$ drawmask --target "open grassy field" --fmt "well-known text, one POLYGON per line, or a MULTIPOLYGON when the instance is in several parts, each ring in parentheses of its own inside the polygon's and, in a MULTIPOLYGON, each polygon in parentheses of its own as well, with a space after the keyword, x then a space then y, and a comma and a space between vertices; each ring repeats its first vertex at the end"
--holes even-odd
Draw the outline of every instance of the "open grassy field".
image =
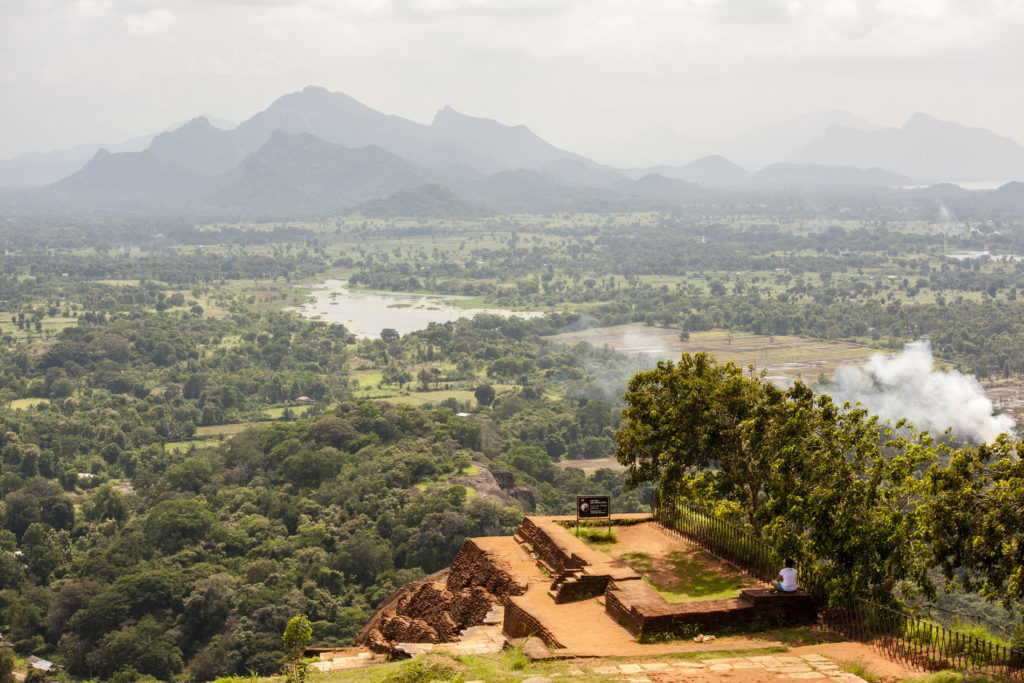
POLYGON ((23 398, 13 400, 10 405, 11 409, 26 410, 41 405, 45 405, 49 403, 49 399, 45 398, 23 398))
POLYGON ((433 404, 437 404, 447 399, 454 399, 459 402, 470 402, 475 404, 475 398, 472 391, 466 390, 443 390, 439 391, 415 392, 387 397, 380 399, 393 403, 405 405, 418 406, 429 403, 433 404))
POLYGON ((265 424, 265 422, 252 422, 248 423, 240 423, 221 425, 213 425, 196 427, 196 437, 219 437, 222 435, 225 437, 232 436, 239 433, 249 427, 258 424, 265 424))
POLYGON ((77 318, 64 316, 44 317, 41 321, 41 330, 37 332, 34 323, 26 324, 26 329, 20 329, 10 321, 11 315, 6 312, 0 312, 0 333, 13 335, 18 341, 26 341, 40 338, 41 335, 54 335, 66 328, 77 324, 77 318))
POLYGON ((608 457, 589 459, 562 459, 554 464, 562 469, 569 468, 576 468, 582 470, 588 475, 600 469, 624 470, 626 468, 618 462, 614 457, 608 457))
POLYGON ((649 357, 653 360, 676 360, 683 353, 709 352, 720 362, 731 361, 741 366, 753 365, 756 371, 767 371, 769 378, 815 380, 820 373, 830 377, 839 365, 863 363, 878 351, 859 344, 788 336, 755 335, 750 333, 713 330, 692 333, 687 341, 680 341, 678 330, 652 327, 641 324, 626 324, 547 336, 548 341, 569 345, 584 341, 596 346, 607 345, 619 352, 629 355, 649 357))
POLYGON ((301 405, 297 406, 276 407, 265 409, 263 413, 268 419, 275 420, 279 420, 283 418, 286 410, 290 410, 293 417, 296 418, 303 416, 309 410, 310 406, 308 405, 301 405))

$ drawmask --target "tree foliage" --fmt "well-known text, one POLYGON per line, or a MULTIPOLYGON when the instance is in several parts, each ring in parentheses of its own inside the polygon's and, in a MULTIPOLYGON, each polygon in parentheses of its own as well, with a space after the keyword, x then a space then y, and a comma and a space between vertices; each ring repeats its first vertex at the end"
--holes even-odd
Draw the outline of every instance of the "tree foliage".
POLYGON ((828 396, 817 395, 799 381, 784 391, 730 363, 718 366, 708 354, 684 355, 678 363, 665 362, 632 378, 625 396, 624 425, 617 433, 619 461, 628 467, 630 482, 658 481, 664 501, 678 495, 717 511, 745 525, 782 554, 795 557, 819 575, 836 602, 857 596, 889 601, 897 589, 931 591, 925 572, 924 532, 915 515, 924 488, 924 473, 942 448, 925 435, 916 436, 900 423, 895 432, 861 410, 836 406, 828 396))
POLYGON ((978 590, 989 599, 1000 600, 1006 608, 1024 609, 1024 463, 1021 459, 1023 445, 1003 435, 991 444, 957 450, 952 456, 948 467, 930 472, 927 502, 922 515, 927 526, 932 549, 932 562, 940 567, 951 585, 959 584, 967 590, 978 590))
POLYGON ((286 682, 291 683, 301 683, 307 679, 308 667, 302 660, 305 651, 312 639, 313 627, 306 615, 298 615, 289 620, 282 637, 285 655, 286 667, 286 682))

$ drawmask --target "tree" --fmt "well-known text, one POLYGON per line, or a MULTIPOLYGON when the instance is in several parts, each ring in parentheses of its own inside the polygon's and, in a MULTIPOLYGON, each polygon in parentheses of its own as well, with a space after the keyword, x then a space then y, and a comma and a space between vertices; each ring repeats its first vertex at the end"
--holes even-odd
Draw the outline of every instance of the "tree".
POLYGON ((507 455, 507 460, 512 467, 524 471, 538 480, 550 482, 554 474, 554 467, 550 457, 545 450, 536 446, 519 446, 510 450, 507 455))
POLYGON ((125 496, 117 491, 108 483, 105 483, 92 492, 82 508, 86 518, 91 521, 102 521, 110 519, 117 521, 123 521, 128 515, 128 506, 125 496))
POLYGON ((344 448, 351 442, 358 438, 359 434, 353 427, 349 421, 343 418, 335 416, 326 416, 309 426, 309 434, 318 442, 338 448, 344 448))
POLYGON ((102 678, 109 678, 116 672, 131 669, 140 674, 147 674, 162 680, 168 680, 174 675, 180 672, 183 664, 181 651, 174 643, 173 637, 167 626, 149 614, 140 620, 138 624, 107 633, 86 657, 89 667, 102 678))
POLYGON ((159 502, 150 512, 144 524, 144 531, 150 543, 168 553, 173 553, 185 546, 203 540, 215 522, 215 516, 196 499, 175 499, 159 502))
POLYGON ((475 389, 474 396, 480 406, 488 406, 492 404, 495 398, 495 391, 491 385, 487 384, 483 384, 475 389))
POLYGON ((717 365, 708 354, 684 355, 678 364, 660 362, 655 370, 639 373, 630 381, 616 455, 629 469, 628 482, 657 481, 663 506, 681 497, 731 517, 765 540, 777 553, 796 557, 806 569, 813 567, 831 598, 839 602, 856 595, 891 602, 896 589, 933 591, 925 572, 925 534, 916 511, 924 492, 923 471, 936 459, 939 448, 925 435, 919 437, 900 423, 890 430, 864 411, 837 407, 827 395, 817 395, 799 381, 787 390, 778 389, 757 376, 745 374, 733 364, 717 365))
POLYGON ((749 417, 764 387, 756 378, 744 376, 743 371, 732 363, 717 365, 708 353, 683 354, 679 363, 659 362, 655 369, 637 374, 629 381, 623 418, 624 425, 616 434, 618 445, 616 457, 628 470, 628 482, 631 486, 644 481, 661 481, 668 492, 689 474, 732 461, 742 447, 738 425, 749 417))
POLYGON ((978 591, 989 600, 999 600, 1009 610, 1024 608, 1024 473, 1024 444, 1002 435, 993 443, 955 451, 947 468, 933 468, 929 475, 929 496, 923 512, 932 548, 931 564, 940 567, 950 584, 960 584, 967 591, 978 591))
POLYGON ((15 663, 13 655, 8 648, 0 648, 0 683, 11 683, 15 680, 12 673, 15 663))
POLYGON ((282 637, 285 655, 286 671, 286 683, 299 683, 306 680, 308 672, 308 666, 302 659, 305 650, 311 641, 313 628, 308 618, 304 615, 298 615, 289 620, 282 637))

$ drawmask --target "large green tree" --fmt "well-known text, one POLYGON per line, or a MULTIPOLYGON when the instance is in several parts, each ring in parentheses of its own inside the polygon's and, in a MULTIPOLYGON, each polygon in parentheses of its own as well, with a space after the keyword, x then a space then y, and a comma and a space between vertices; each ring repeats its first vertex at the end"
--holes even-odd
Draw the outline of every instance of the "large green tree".
POLYGON ((1024 609, 1024 463, 1021 459, 1022 443, 1002 435, 993 443, 955 451, 947 468, 934 468, 929 477, 929 496, 922 515, 927 525, 933 553, 932 562, 941 568, 950 585, 959 584, 967 590, 976 590, 988 599, 999 600, 1009 609, 1024 609))
POLYGON ((925 469, 941 449, 926 436, 917 436, 902 423, 891 429, 862 410, 838 406, 826 395, 817 395, 799 381, 784 391, 730 363, 719 365, 707 354, 684 355, 678 363, 662 362, 655 369, 637 374, 629 383, 622 427, 617 433, 617 459, 628 468, 630 484, 651 481, 659 482, 662 505, 669 506, 682 499, 709 508, 746 527, 779 554, 796 556, 807 570, 813 570, 825 590, 838 602, 856 595, 890 601, 896 588, 931 590, 924 572, 924 533, 917 516, 925 469))

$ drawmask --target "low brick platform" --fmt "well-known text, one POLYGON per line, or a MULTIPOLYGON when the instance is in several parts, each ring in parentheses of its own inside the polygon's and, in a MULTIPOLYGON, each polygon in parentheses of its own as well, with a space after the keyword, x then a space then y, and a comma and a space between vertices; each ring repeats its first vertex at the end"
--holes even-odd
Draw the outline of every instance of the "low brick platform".
MULTIPOLYGON (((798 625, 817 621, 817 612, 812 598, 805 592, 775 593, 766 588, 744 589, 737 598, 679 603, 671 603, 643 581, 640 575, 620 561, 602 552, 591 549, 560 523, 574 520, 570 517, 526 517, 519 528, 517 537, 530 544, 538 558, 555 575, 548 596, 557 604, 589 599, 603 594, 605 609, 608 616, 635 637, 654 634, 688 633, 694 630, 708 631, 752 627, 764 628, 782 625, 798 625)), ((543 624, 530 622, 553 645, 557 640, 543 624)), ((650 520, 649 515, 622 516, 630 523, 650 520)), ((527 623, 527 619, 518 617, 517 624, 527 623)), ((516 628, 516 636, 524 629, 516 628)))
POLYGON ((608 589, 606 596, 606 608, 610 616, 635 636, 656 634, 685 633, 695 630, 708 631, 748 627, 766 628, 782 625, 796 625, 817 621, 817 611, 810 595, 802 591, 787 594, 770 593, 768 589, 750 589, 742 591, 739 598, 680 603, 670 603, 643 582, 615 583, 608 589))
MULTIPOLYGON (((560 523, 573 517, 526 517, 515 537, 485 537, 468 539, 449 569, 403 587, 380 606, 354 642, 376 652, 397 656, 433 650, 462 652, 481 647, 495 647, 501 637, 543 641, 545 656, 600 656, 682 651, 695 645, 685 641, 651 644, 637 642, 637 637, 645 634, 690 633, 695 626, 705 632, 737 627, 805 623, 816 618, 813 602, 807 594, 774 594, 765 589, 744 590, 739 598, 671 604, 642 580, 641 575, 614 557, 590 548, 560 523)), ((622 522, 630 524, 649 522, 649 515, 623 515, 622 522)), ((736 647, 758 647, 757 643, 737 637, 736 647)))

